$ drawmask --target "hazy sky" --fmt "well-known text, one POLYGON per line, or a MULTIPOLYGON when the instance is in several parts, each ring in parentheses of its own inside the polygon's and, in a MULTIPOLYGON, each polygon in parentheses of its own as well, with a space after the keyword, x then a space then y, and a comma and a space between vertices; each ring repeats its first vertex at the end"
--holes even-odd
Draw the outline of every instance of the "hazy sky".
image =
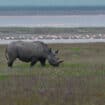
POLYGON ((84 5, 94 6, 98 5, 101 6, 105 6, 105 0, 0 0, 0 6, 25 6, 29 5, 34 6, 82 6, 80 5, 86 6, 84 5))

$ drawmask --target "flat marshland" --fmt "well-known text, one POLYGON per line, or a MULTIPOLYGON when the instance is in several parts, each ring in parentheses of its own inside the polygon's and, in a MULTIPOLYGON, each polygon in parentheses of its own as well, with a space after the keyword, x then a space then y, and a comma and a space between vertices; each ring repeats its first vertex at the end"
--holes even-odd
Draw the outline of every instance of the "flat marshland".
POLYGON ((0 48, 0 105, 104 105, 105 103, 105 43, 86 43, 82 44, 50 44, 48 45, 54 49, 60 49, 59 54, 60 58, 64 59, 64 63, 63 63, 58 67, 53 67, 51 66, 47 63, 46 67, 41 67, 39 63, 37 63, 34 67, 30 69, 29 64, 27 63, 22 62, 18 60, 15 61, 12 69, 8 69, 7 64, 7 62, 5 58, 5 49, 6 45, 1 45, 0 48))

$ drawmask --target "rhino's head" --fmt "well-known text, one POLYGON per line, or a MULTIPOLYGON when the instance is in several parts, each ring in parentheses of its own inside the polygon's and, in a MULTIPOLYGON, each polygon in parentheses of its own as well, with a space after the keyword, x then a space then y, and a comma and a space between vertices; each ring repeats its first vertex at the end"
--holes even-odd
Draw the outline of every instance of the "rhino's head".
POLYGON ((59 60, 59 58, 57 58, 58 50, 54 51, 51 49, 49 49, 48 60, 49 63, 53 66, 59 66, 59 64, 63 62, 63 60, 59 60))

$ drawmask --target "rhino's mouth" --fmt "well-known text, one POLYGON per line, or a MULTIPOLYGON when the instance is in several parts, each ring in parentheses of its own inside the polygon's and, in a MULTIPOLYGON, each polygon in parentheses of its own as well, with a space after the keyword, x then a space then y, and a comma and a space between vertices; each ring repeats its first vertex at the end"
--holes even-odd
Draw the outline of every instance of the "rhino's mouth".
POLYGON ((58 67, 59 66, 61 62, 60 63, 52 64, 51 65, 55 67, 58 67))
POLYGON ((57 67, 63 62, 65 61, 61 60, 51 61, 53 60, 49 61, 49 62, 52 66, 57 67))

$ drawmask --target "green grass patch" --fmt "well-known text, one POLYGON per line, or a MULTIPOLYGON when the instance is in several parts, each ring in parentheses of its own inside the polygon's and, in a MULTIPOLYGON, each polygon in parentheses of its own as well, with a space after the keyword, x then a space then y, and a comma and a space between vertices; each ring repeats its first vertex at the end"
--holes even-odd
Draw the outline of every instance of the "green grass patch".
POLYGON ((81 48, 77 47, 73 47, 71 48, 70 49, 70 50, 78 52, 81 51, 81 48))
POLYGON ((0 80, 8 79, 9 77, 9 75, 6 75, 0 74, 0 80))

